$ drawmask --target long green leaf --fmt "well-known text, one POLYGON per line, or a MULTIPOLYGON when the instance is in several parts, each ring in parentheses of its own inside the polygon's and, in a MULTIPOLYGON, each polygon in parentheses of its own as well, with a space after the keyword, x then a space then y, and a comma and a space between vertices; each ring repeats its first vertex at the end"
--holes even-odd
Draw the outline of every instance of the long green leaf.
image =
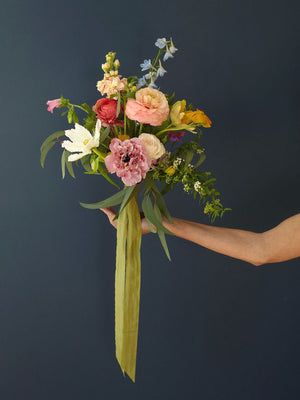
POLYGON ((41 152, 43 147, 48 145, 48 143, 56 140, 61 137, 65 135, 65 131, 57 131, 47 137, 44 141, 41 146, 41 152))
POLYGON ((88 209, 96 209, 110 207, 118 205, 122 203, 124 195, 126 193, 123 188, 122 190, 118 192, 110 197, 102 201, 94 203, 80 203, 81 206, 88 209))
POLYGON ((61 158, 61 167, 62 179, 66 178, 65 177, 65 173, 66 161, 66 150, 63 150, 61 158))
POLYGON ((47 155, 50 150, 56 143, 55 141, 51 142, 50 142, 43 146, 42 150, 41 148, 40 163, 41 165, 44 169, 45 162, 47 155))
POLYGON ((100 137, 100 143, 104 142, 104 141, 108 136, 110 132, 110 127, 108 126, 105 130, 101 132, 100 137))
POLYGON ((169 222, 172 222, 172 218, 167 208, 166 203, 163 197, 163 196, 159 190, 155 185, 153 188, 155 194, 156 202, 162 214, 167 218, 169 222))
POLYGON ((67 153, 65 162, 66 164, 67 170, 70 176, 75 179, 75 175, 73 167, 73 163, 68 161, 67 156, 70 153, 67 153))
POLYGON ((98 166, 98 170, 103 177, 111 184, 119 189, 120 188, 119 186, 110 176, 103 165, 104 164, 99 163, 98 166))
MULTIPOLYGON (((158 229, 157 233, 159 237, 160 241, 168 259, 171 261, 171 259, 167 243, 164 230, 158 229)), ((157 205, 158 204, 154 204, 154 212, 158 219, 161 220, 162 218, 161 213, 157 205)))
POLYGON ((201 154, 198 160, 194 165, 195 168, 197 168, 205 161, 206 157, 205 153, 201 153, 201 154))
POLYGON ((147 220, 157 228, 157 230, 162 230, 163 232, 171 234, 163 225, 162 223, 162 219, 158 218, 154 211, 153 205, 149 194, 145 194, 142 203, 142 209, 144 213, 147 220))
POLYGON ((120 214, 131 199, 135 194, 136 190, 136 185, 134 185, 132 186, 126 187, 124 188, 125 192, 125 194, 120 207, 118 215, 119 214, 120 214))
POLYGON ((171 261, 170 253, 168 247, 166 239, 165 234, 162 230, 159 229, 157 232, 158 235, 162 246, 169 261, 171 261))

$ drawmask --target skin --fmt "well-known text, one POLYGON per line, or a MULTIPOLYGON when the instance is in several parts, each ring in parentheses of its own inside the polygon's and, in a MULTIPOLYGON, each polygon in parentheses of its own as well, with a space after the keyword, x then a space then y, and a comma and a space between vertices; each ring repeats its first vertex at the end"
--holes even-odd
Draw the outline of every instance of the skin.
MULTIPOLYGON (((173 218, 172 224, 165 219, 162 224, 171 232, 178 237, 195 243, 213 251, 238 259, 245 261, 255 266, 259 266, 270 263, 277 263, 300 257, 300 213, 285 220, 275 227, 262 233, 257 233, 243 230, 211 226, 181 219, 173 218)), ((118 220, 114 220, 115 214, 114 210, 110 208, 101 209, 107 216, 111 224, 116 228, 118 220)), ((147 221, 143 218, 141 222, 142 226, 142 233, 146 234, 150 232, 147 221)))

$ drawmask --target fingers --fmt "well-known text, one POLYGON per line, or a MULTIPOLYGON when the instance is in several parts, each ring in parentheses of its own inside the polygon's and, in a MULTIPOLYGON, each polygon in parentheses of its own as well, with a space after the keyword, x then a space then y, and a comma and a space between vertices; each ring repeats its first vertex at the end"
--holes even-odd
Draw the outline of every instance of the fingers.
POLYGON ((104 213, 105 213, 108 218, 110 222, 113 226, 116 226, 116 220, 114 220, 116 214, 115 213, 113 209, 109 208, 100 208, 100 210, 104 213))

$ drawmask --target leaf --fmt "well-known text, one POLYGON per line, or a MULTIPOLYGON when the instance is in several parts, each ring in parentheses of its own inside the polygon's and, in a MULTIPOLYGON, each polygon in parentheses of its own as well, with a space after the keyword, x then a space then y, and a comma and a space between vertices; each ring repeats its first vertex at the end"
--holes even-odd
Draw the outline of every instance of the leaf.
POLYGON ((48 145, 49 142, 55 141, 60 137, 65 135, 65 131, 57 131, 47 137, 42 144, 40 150, 42 151, 43 148, 48 145))
POLYGON ((68 173, 69 173, 69 175, 75 179, 75 175, 73 167, 73 163, 68 161, 67 159, 67 155, 66 157, 66 161, 65 161, 68 173))
POLYGON ((188 149, 186 152, 184 157, 185 161, 185 166, 189 166, 187 165, 190 164, 193 158, 194 154, 192 150, 188 149))
POLYGON ((162 214, 167 218, 169 222, 172 222, 172 218, 167 208, 166 203, 160 191, 155 187, 152 189, 154 189, 156 200, 156 202, 162 214))
POLYGON ((65 149, 62 153, 61 160, 61 165, 62 179, 66 178, 65 177, 65 173, 66 159, 66 151, 65 149))
POLYGON ((49 151, 56 143, 55 141, 51 142, 50 142, 43 146, 41 149, 40 163, 43 168, 44 168, 46 158, 49 151))
POLYGON ((92 108, 86 103, 82 103, 81 106, 88 114, 93 112, 92 108))
POLYGON ((79 121, 79 119, 74 109, 73 110, 73 115, 72 113, 73 121, 74 123, 78 123, 79 121))
POLYGON ((68 123, 71 124, 73 120, 73 116, 74 110, 72 106, 71 106, 68 111, 67 116, 68 123))
POLYGON ((206 157, 205 153, 201 153, 201 154, 198 160, 194 165, 195 168, 197 168, 205 161, 206 157))
MULTIPOLYGON (((163 248, 169 261, 171 261, 170 255, 164 231, 160 229, 158 229, 157 233, 161 242, 163 248)), ((159 208, 155 203, 154 206, 154 212, 159 220, 160 219, 162 218, 159 208)))
POLYGON ((162 230, 158 229, 157 233, 159 237, 161 244, 169 261, 171 261, 171 259, 167 243, 166 239, 165 234, 162 230))
POLYGON ((136 185, 131 186, 125 187, 125 194, 119 210, 119 213, 117 214, 120 214, 131 199, 135 194, 136 188, 137 188, 136 185))
POLYGON ((105 130, 101 132, 100 137, 100 143, 104 142, 105 140, 108 136, 110 132, 110 127, 108 126, 105 130))
POLYGON ((100 163, 99 162, 98 169, 98 170, 103 177, 111 184, 119 189, 119 186, 110 176, 103 165, 100 163))
POLYGON ((154 211, 153 205, 149 194, 146 194, 142 202, 142 209, 144 213, 147 220, 154 225, 157 229, 158 230, 162 230, 163 232, 171 234, 163 225, 162 223, 162 219, 157 216, 154 211))
POLYGON ((94 209, 105 208, 115 206, 121 204, 123 200, 123 198, 126 192, 125 192, 123 188, 122 190, 118 192, 106 199, 95 203, 80 203, 81 206, 88 209, 94 209))
POLYGON ((80 159, 82 165, 85 170, 85 171, 89 172, 91 171, 90 160, 90 156, 86 156, 80 159))

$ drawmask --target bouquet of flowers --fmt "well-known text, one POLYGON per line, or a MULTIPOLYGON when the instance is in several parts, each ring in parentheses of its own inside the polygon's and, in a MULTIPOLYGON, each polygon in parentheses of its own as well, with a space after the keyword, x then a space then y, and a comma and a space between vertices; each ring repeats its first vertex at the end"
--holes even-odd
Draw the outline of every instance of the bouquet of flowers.
POLYGON ((181 185, 184 191, 191 194, 200 201, 206 214, 213 220, 217 217, 221 217, 228 209, 223 207, 220 198, 220 194, 215 187, 215 179, 210 173, 201 169, 206 157, 201 143, 202 129, 211 128, 212 122, 205 112, 190 105, 184 100, 176 100, 174 95, 167 95, 158 89, 156 80, 166 73, 163 63, 172 58, 177 50, 172 39, 160 38, 154 44, 159 49, 153 60, 147 59, 140 64, 143 76, 139 78, 135 76, 122 77, 119 72, 120 64, 115 52, 109 52, 102 66, 104 74, 103 79, 97 82, 97 88, 102 96, 92 107, 88 103, 74 104, 68 99, 63 97, 47 102, 49 113, 57 108, 64 109, 62 115, 66 115, 68 123, 75 126, 70 129, 55 132, 44 141, 41 147, 41 164, 43 168, 47 153, 58 142, 62 149, 61 164, 62 178, 67 172, 74 178, 74 165, 81 167, 86 174, 100 175, 119 190, 109 198, 92 204, 80 203, 84 208, 93 209, 118 206, 115 284, 115 331, 116 357, 123 372, 135 381, 141 274, 140 248, 141 242, 141 217, 138 201, 151 231, 157 233, 167 257, 170 257, 165 235, 169 233, 163 223, 164 219, 172 221, 163 196, 177 185, 181 185), (123 184, 122 189, 114 177, 119 177, 123 184), (67 138, 60 142, 61 137, 67 138))

